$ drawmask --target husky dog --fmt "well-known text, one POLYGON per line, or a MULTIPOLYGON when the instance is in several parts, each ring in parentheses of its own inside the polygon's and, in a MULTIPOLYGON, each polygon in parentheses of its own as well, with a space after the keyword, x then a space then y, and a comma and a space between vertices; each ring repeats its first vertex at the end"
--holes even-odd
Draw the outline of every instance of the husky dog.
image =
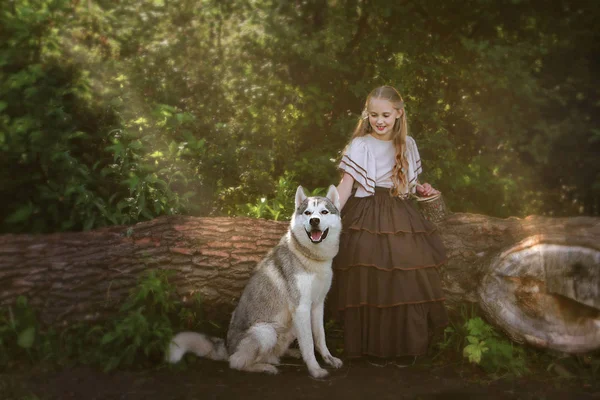
POLYGON ((295 211, 288 231, 278 243, 257 266, 242 294, 230 322, 226 345, 222 339, 210 338, 199 333, 183 332, 176 335, 168 347, 167 360, 173 363, 179 361, 186 352, 192 352, 200 356, 218 360, 229 360, 230 367, 238 370, 276 374, 280 356, 285 354, 303 358, 312 377, 323 378, 329 373, 318 364, 314 351, 315 345, 326 363, 336 368, 342 367, 342 361, 332 356, 326 345, 323 321, 324 301, 332 280, 332 260, 338 252, 341 226, 339 195, 335 187, 331 185, 325 197, 306 197, 300 185, 295 197, 295 211), (300 351, 287 348, 297 338, 300 351))

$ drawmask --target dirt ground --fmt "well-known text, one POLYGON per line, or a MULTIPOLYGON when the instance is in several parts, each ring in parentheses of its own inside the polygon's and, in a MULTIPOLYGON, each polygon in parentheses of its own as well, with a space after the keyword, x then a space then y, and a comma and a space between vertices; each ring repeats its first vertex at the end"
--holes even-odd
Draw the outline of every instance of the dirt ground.
POLYGON ((543 376, 528 375, 522 378, 503 378, 493 379, 470 366, 461 363, 457 364, 434 365, 426 360, 407 367, 401 367, 395 364, 377 365, 365 360, 347 361, 340 370, 330 370, 330 376, 323 380, 313 380, 300 360, 286 359, 277 376, 246 373, 230 370, 225 362, 195 359, 185 368, 176 366, 142 370, 120 370, 109 374, 92 368, 80 366, 51 371, 24 370, 17 373, 0 373, 0 400, 107 400, 140 399, 159 400, 259 399, 264 400, 319 399, 427 399, 600 399, 600 385, 573 379, 555 379, 547 374, 543 376))

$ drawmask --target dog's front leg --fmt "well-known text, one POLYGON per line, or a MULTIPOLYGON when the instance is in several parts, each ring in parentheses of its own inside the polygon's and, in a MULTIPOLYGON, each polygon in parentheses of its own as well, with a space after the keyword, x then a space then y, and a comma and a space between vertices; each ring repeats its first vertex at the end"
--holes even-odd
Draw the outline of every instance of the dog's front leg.
POLYGON ((310 375, 316 378, 323 378, 329 374, 325 369, 321 368, 316 359, 314 352, 314 345, 311 326, 311 307, 306 304, 302 304, 297 308, 294 320, 294 326, 297 333, 297 337, 302 357, 308 368, 310 375))
POLYGON ((324 303, 321 302, 313 306, 311 315, 312 325, 312 333, 314 336, 316 346, 324 361, 335 368, 340 368, 343 364, 341 360, 331 355, 331 354, 327 347, 326 342, 323 320, 324 310, 324 303))

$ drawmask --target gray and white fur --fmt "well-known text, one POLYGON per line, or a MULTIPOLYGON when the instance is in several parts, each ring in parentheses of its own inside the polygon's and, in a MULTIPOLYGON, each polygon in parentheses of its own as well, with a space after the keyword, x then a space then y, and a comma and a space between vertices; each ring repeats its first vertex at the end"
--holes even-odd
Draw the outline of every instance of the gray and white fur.
POLYGON ((166 359, 173 363, 179 361, 186 352, 192 352, 200 356, 218 360, 228 360, 231 368, 246 371, 276 374, 280 357, 284 354, 297 357, 301 356, 308 368, 310 375, 321 379, 329 373, 318 364, 314 352, 316 347, 325 362, 335 368, 342 367, 342 361, 332 356, 326 345, 323 321, 324 302, 332 280, 332 260, 338 251, 342 225, 339 209, 340 205, 338 192, 334 186, 330 186, 326 197, 306 197, 303 190, 299 185, 295 198, 296 210, 292 218, 289 230, 257 266, 242 294, 230 322, 226 342, 197 333, 183 332, 176 335, 170 344, 166 359), (287 349, 296 338, 301 352, 287 349))

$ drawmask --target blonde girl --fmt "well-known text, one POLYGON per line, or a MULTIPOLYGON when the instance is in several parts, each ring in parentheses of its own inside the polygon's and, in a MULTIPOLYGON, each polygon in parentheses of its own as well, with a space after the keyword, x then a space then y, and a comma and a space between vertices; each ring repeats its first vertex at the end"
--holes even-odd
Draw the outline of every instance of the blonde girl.
POLYGON ((339 252, 334 261, 334 278, 329 300, 334 312, 343 323, 345 357, 371 356, 385 358, 422 355, 427 352, 430 335, 434 328, 448 324, 438 269, 446 260, 445 249, 434 224, 424 219, 408 199, 411 195, 430 196, 439 192, 427 183, 420 184, 417 177, 422 171, 420 156, 414 139, 407 134, 407 120, 403 99, 392 86, 382 86, 373 90, 367 98, 364 110, 350 141, 344 150, 339 167, 344 174, 338 188, 342 210, 343 228, 339 252))

